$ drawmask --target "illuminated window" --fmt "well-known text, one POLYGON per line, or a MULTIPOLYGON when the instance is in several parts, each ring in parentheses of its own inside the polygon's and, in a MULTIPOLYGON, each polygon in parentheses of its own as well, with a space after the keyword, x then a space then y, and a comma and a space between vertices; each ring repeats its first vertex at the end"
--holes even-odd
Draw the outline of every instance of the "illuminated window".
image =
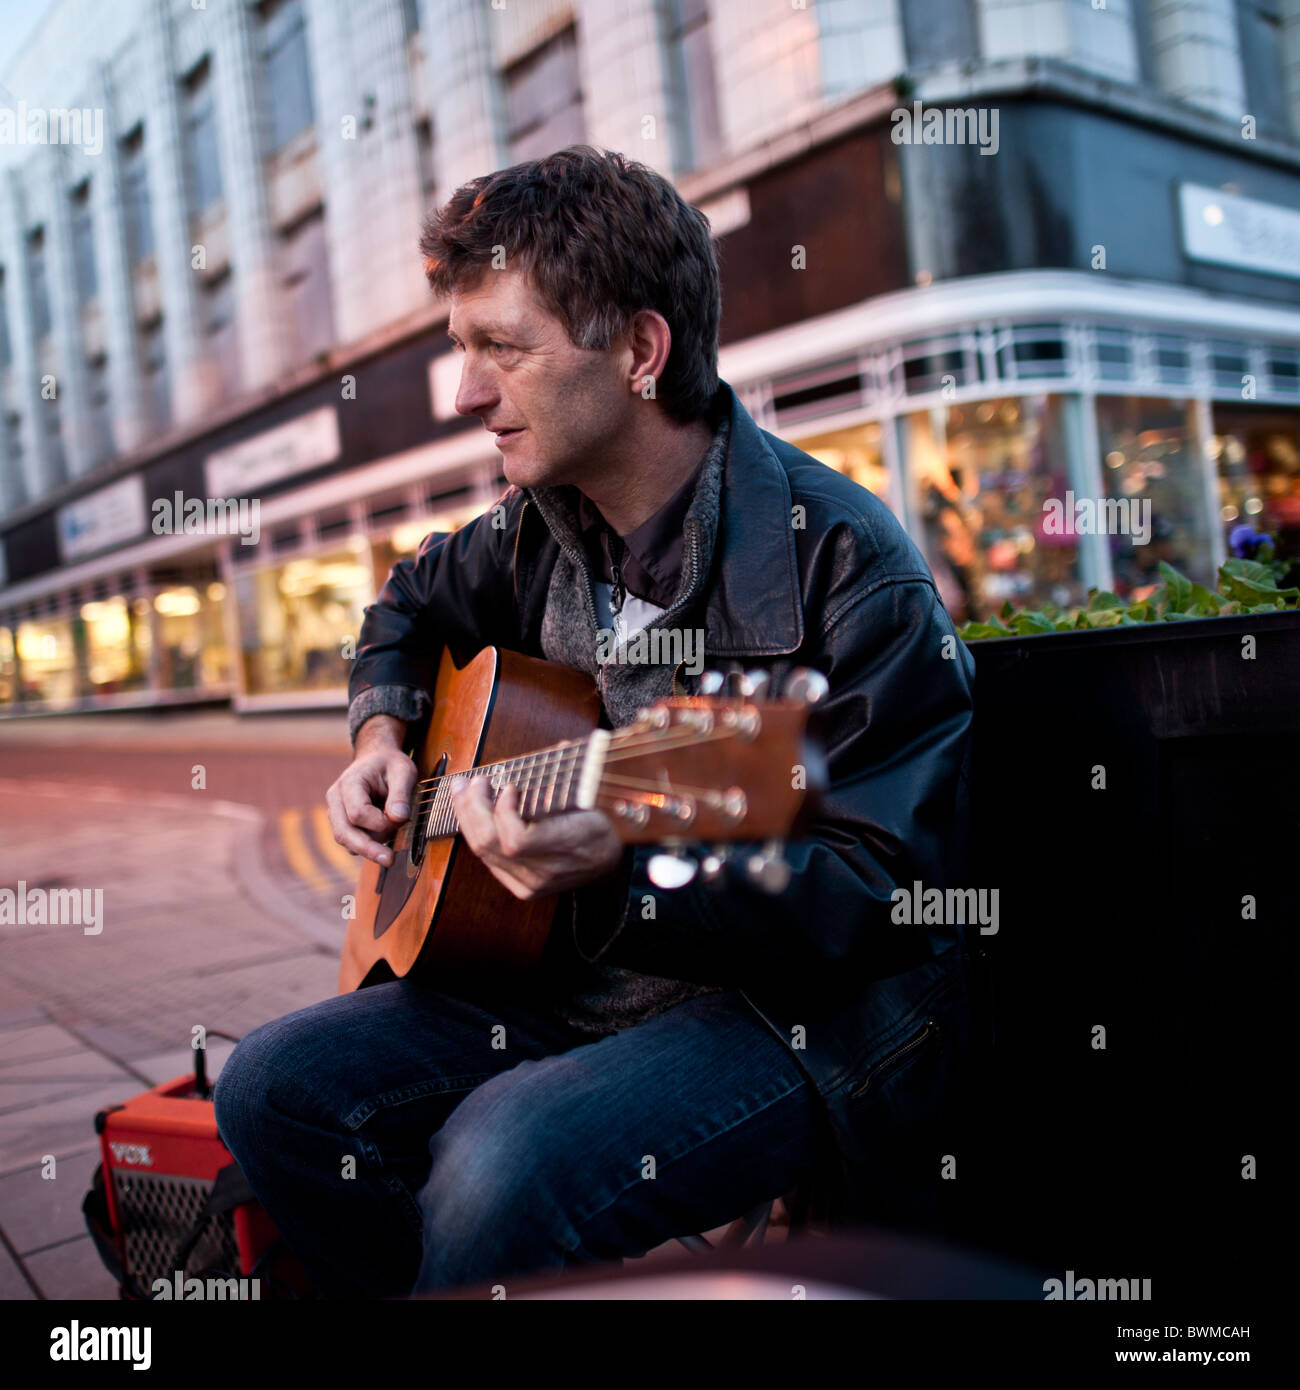
POLYGON ((1009 600, 1022 607, 1049 601, 1063 607, 1083 600, 1084 592, 1079 572, 1078 545, 1072 526, 1063 534, 1052 534, 1045 525, 1045 501, 1064 498, 1068 489, 1062 401, 1060 397, 1028 396, 941 407, 907 417, 907 451, 923 526, 926 555, 948 609, 958 621, 986 618, 1009 600))
POLYGON ((200 585, 180 585, 160 590, 154 597, 153 606, 157 614, 160 651, 160 682, 163 689, 224 689, 230 681, 230 663, 223 622, 225 587, 216 581, 200 585))
POLYGON ((1213 584, 1201 465, 1196 447, 1191 405, 1187 402, 1148 398, 1103 396, 1096 400, 1104 495, 1137 504, 1151 525, 1146 541, 1130 533, 1110 536, 1115 589, 1122 597, 1142 597, 1160 581, 1159 562, 1164 560, 1199 582, 1213 584))
POLYGON ((46 704, 55 708, 75 704, 78 694, 77 665, 71 620, 63 617, 51 617, 20 623, 15 636, 19 670, 19 699, 24 702, 46 704))
POLYGON ((236 602, 242 626, 242 650, 246 689, 250 694, 346 688, 352 664, 345 653, 349 639, 355 645, 366 605, 372 598, 373 586, 368 543, 360 537, 345 550, 292 559, 283 564, 243 573, 236 578, 236 602))
POLYGON ((152 644, 148 600, 142 599, 130 602, 119 595, 102 601, 89 602, 81 606, 79 616, 84 629, 88 694, 106 695, 144 688, 147 684, 149 660, 152 644))

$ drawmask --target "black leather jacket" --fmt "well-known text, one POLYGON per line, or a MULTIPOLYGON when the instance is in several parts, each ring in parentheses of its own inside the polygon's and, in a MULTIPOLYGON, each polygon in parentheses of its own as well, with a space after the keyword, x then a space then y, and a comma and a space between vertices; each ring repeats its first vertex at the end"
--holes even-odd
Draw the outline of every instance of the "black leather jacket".
MULTIPOLYGON (((757 426, 726 383, 720 384, 732 420, 718 539, 704 606, 705 666, 815 666, 830 680, 821 720, 831 787, 809 836, 787 847, 792 876, 783 893, 769 897, 733 868, 715 885, 696 879, 673 893, 654 889, 646 874, 649 849, 629 855, 628 902, 656 893, 658 915, 650 922, 633 910, 604 963, 672 978, 736 987, 789 1048, 823 1101, 829 1143, 825 1211, 850 1217, 888 1210, 882 1189, 919 1163, 923 1185, 938 1183, 946 1117, 969 1036, 966 944, 961 926, 894 924, 894 888, 966 886, 967 792, 974 662, 954 631, 924 560, 888 508, 870 492, 757 426)), ((494 644, 540 657, 539 631, 557 543, 525 491, 511 487, 496 508, 452 535, 430 536, 413 559, 400 562, 364 620, 350 694, 385 685, 429 689, 443 644, 459 656, 494 644)))

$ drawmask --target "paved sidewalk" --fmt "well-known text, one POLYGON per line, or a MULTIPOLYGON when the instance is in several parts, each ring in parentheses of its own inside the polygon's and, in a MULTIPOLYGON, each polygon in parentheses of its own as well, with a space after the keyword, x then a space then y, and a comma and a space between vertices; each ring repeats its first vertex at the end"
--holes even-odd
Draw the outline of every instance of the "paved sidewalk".
MULTIPOLYGON (((92 1120, 97 1110, 192 1069, 189 1039, 196 1023, 239 1036, 264 1021, 334 994, 343 923, 285 893, 265 862, 262 812, 199 793, 131 792, 128 798, 94 780, 93 738, 85 744, 89 786, 26 775, 6 778, 9 762, 0 748, 0 886, 86 887, 103 889, 103 932, 89 936, 77 925, 0 925, 0 1298, 116 1298, 116 1289, 85 1232, 80 1206, 99 1153, 92 1120)), ((208 1070, 214 1077, 232 1045, 211 1039, 208 1070)), ((47 722, 40 741, 59 742, 79 732, 47 722)), ((204 738, 208 749, 228 731, 215 716, 204 738)), ((195 732, 176 729, 179 747, 194 747, 195 732)))

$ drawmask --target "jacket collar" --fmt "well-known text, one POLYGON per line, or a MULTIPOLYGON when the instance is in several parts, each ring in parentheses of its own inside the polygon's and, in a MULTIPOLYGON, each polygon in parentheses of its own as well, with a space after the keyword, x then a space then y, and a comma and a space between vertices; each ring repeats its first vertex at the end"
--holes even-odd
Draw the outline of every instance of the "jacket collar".
MULTIPOLYGON (((682 575, 676 602, 658 622, 663 622, 707 589, 705 650, 710 657, 727 658, 788 654, 796 651, 803 641, 802 605, 792 521, 791 498, 788 478, 762 432, 727 383, 721 380, 712 406, 719 425, 685 517, 682 575)), ((526 489, 561 549, 585 567, 579 535, 575 488, 542 487, 526 489)))

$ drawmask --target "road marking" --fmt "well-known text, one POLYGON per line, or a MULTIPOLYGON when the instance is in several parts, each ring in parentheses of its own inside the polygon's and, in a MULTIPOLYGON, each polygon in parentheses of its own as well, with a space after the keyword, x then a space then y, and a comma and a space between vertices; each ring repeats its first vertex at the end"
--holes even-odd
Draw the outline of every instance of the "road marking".
POLYGON ((292 872, 317 892, 328 894, 333 891, 334 885, 318 864, 312 854, 303 831, 302 812, 296 808, 279 812, 278 819, 281 845, 292 872))
POLYGON ((311 817, 317 846, 324 858, 350 881, 356 878, 359 864, 363 861, 351 854, 335 840, 326 809, 323 805, 317 804, 311 808, 311 817))

